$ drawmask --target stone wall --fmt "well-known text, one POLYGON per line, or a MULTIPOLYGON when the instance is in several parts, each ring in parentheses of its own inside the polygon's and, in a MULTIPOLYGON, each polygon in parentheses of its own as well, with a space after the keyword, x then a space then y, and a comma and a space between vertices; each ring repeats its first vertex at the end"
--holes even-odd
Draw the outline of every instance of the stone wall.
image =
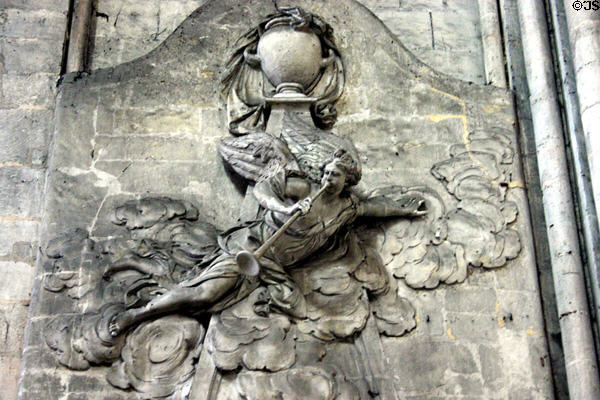
POLYGON ((43 194, 46 161, 53 132, 56 84, 60 71, 62 52, 67 18, 68 0, 2 0, 0 4, 0 272, 0 363, 2 370, 0 377, 0 398, 9 400, 16 397, 24 330, 26 324, 30 293, 37 254, 37 240, 43 194))
MULTIPOLYGON (((56 83, 60 74, 64 37, 67 24, 68 0, 0 0, 0 303, 0 365, 5 366, 0 381, 0 399, 15 399, 24 328, 26 323, 34 264, 38 253, 37 238, 43 203, 45 168, 53 132, 56 83)), ((448 1, 444 0, 405 1, 399 0, 364 0, 363 4, 368 7, 423 61, 443 72, 458 78, 479 83, 484 82, 483 61, 479 29, 477 0, 448 1)), ((102 68, 129 61, 150 51, 166 38, 195 8, 203 4, 205 0, 151 0, 142 2, 131 0, 99 0, 93 24, 93 46, 91 52, 91 68, 102 68)))
MULTIPOLYGON (((441 72, 460 79, 483 84, 485 79, 478 4, 477 0, 450 1, 446 0, 358 0, 372 11, 400 39, 402 43, 422 61, 441 72)), ((206 2, 206 0, 152 0, 141 2, 133 0, 99 0, 98 5, 97 17, 95 21, 95 37, 91 60, 91 69, 104 68, 132 60, 149 52, 167 37, 193 10, 206 2)))

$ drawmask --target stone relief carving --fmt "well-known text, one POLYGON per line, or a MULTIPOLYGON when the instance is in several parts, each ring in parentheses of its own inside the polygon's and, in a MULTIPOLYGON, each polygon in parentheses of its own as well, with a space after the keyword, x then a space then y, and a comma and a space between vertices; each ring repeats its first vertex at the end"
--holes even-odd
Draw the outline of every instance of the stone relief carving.
POLYGON ((113 211, 114 234, 110 240, 95 241, 79 228, 50 241, 46 249, 44 288, 73 300, 77 312, 58 316, 46 329, 46 343, 53 349, 60 364, 81 371, 97 365, 110 365, 106 379, 117 389, 137 391, 142 398, 185 399, 192 391, 196 373, 209 374, 197 360, 205 351, 220 374, 233 374, 238 395, 245 399, 357 399, 383 392, 369 359, 377 356, 369 337, 404 335, 416 327, 415 310, 408 300, 398 295, 398 284, 418 289, 465 281, 469 267, 497 268, 518 255, 520 248, 518 233, 509 227, 517 217, 517 205, 505 199, 513 157, 509 136, 502 132, 472 132, 464 145, 451 146, 448 160, 432 166, 431 172, 458 202, 450 207, 434 189, 425 187, 404 187, 394 184, 364 193, 354 189, 363 174, 359 154, 352 141, 322 129, 335 123, 335 104, 344 87, 343 66, 329 24, 300 9, 284 9, 266 19, 240 39, 223 81, 232 136, 223 138, 218 149, 225 164, 248 182, 243 213, 252 217, 223 232, 202 219, 201 212, 189 202, 161 196, 128 201, 113 211), (266 133, 270 112, 284 106, 280 133, 266 133), (357 359, 358 371, 335 355, 342 351, 357 359), (297 105, 309 105, 306 113, 297 105))
POLYGON ((240 38, 227 67, 227 71, 223 80, 223 94, 227 101, 230 132, 235 135, 247 134, 265 130, 268 117, 271 107, 269 99, 294 102, 300 99, 310 102, 310 110, 315 125, 320 128, 331 128, 335 122, 337 115, 335 104, 342 93, 344 86, 343 64, 333 36, 333 28, 319 17, 298 8, 280 9, 278 13, 267 16, 257 27, 252 29, 240 38))

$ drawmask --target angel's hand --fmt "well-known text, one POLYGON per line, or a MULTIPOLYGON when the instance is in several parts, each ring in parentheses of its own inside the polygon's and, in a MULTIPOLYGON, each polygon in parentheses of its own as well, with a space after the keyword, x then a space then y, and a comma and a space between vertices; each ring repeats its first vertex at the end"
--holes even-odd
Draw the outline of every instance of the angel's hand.
POLYGON ((400 206, 401 214, 407 216, 422 216, 428 213, 426 200, 422 197, 418 195, 409 195, 400 198, 396 200, 399 206, 400 206))
POLYGON ((312 205, 312 198, 308 197, 304 199, 289 207, 289 215, 293 215, 294 214, 298 211, 300 211, 302 215, 306 215, 309 212, 312 205))

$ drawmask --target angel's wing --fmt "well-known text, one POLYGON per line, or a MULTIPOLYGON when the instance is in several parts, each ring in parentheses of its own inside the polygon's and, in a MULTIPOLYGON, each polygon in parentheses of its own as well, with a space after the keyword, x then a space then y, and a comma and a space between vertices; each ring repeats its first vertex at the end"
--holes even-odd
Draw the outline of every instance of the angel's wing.
POLYGON ((303 119, 292 113, 287 114, 284 126, 281 132, 281 137, 287 144, 292 154, 296 157, 300 168, 308 178, 319 183, 321 176, 321 168, 333 155, 337 149, 345 149, 356 161, 360 168, 359 156, 355 147, 351 140, 336 135, 323 130, 318 129, 302 120, 303 119))
POLYGON ((275 164, 283 167, 287 170, 299 171, 298 163, 285 142, 270 135, 261 133, 256 133, 238 137, 228 137, 221 139, 218 148, 220 155, 233 170, 244 178, 255 182, 265 175, 266 168, 275 164))

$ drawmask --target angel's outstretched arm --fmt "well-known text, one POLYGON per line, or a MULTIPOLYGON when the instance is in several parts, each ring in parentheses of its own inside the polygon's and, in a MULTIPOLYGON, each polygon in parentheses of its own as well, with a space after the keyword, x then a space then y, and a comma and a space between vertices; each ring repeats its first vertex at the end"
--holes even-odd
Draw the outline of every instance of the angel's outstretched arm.
POLYGON ((422 197, 414 195, 409 195, 396 200, 383 196, 379 196, 362 200, 359 204, 358 215, 362 217, 416 217, 424 215, 427 213, 426 201, 422 197))

